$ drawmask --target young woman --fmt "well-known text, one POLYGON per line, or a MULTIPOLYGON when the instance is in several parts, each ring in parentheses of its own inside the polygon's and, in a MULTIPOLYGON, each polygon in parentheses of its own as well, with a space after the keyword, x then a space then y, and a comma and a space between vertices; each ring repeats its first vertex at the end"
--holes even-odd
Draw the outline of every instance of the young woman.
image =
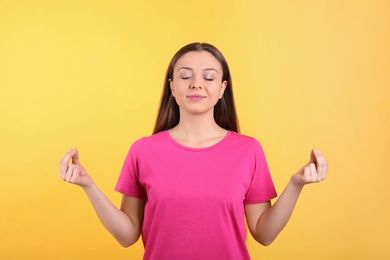
POLYGON ((214 46, 204 43, 192 43, 179 50, 170 62, 166 75, 162 97, 153 135, 136 141, 130 149, 123 166, 116 188, 123 196, 120 209, 114 206, 99 189, 80 163, 78 151, 74 149, 67 152, 60 162, 60 177, 65 181, 79 185, 84 189, 102 223, 121 245, 127 247, 135 243, 141 234, 145 248, 144 259, 250 259, 246 245, 246 232, 245 217, 250 234, 262 245, 270 245, 287 223, 293 211, 296 202, 304 185, 324 180, 327 172, 327 162, 319 150, 311 150, 310 161, 294 174, 275 204, 271 205, 270 200, 276 197, 276 193, 261 145, 253 138, 239 134, 238 122, 235 109, 230 72, 225 58, 214 46))

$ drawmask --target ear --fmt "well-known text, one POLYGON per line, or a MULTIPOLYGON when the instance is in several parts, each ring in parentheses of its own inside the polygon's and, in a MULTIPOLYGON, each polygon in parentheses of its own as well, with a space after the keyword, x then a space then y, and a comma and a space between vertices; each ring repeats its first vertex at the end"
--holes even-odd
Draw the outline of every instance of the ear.
POLYGON ((168 79, 169 83, 172 96, 174 97, 173 83, 171 79, 168 79))
POLYGON ((219 98, 220 100, 222 98, 225 90, 227 86, 227 81, 223 81, 221 85, 220 93, 219 98))

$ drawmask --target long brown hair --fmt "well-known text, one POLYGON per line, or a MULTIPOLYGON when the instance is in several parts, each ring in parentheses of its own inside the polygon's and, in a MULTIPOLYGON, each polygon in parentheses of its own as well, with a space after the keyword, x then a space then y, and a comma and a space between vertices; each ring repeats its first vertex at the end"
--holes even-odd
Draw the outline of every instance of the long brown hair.
POLYGON ((223 71, 222 82, 226 80, 227 84, 224 94, 220 100, 217 103, 214 108, 214 118, 217 124, 224 129, 236 132, 239 132, 239 125, 234 102, 232 86, 232 82, 228 65, 223 55, 217 48, 210 44, 195 42, 182 47, 173 57, 167 69, 159 108, 153 134, 157 133, 161 131, 171 129, 179 123, 180 118, 179 107, 171 93, 170 84, 170 79, 173 79, 174 66, 179 59, 185 54, 191 51, 207 51, 213 55, 218 60, 222 67, 223 71))

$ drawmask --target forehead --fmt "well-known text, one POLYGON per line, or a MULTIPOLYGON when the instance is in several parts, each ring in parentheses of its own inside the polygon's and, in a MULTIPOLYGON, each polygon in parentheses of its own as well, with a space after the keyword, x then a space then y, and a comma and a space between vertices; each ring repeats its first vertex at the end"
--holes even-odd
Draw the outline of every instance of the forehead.
POLYGON ((222 71, 222 67, 220 63, 210 52, 206 51, 190 51, 179 58, 175 65, 175 69, 174 70, 176 71, 182 67, 189 67, 193 69, 195 69, 200 68, 198 69, 212 68, 216 69, 218 71, 222 71))

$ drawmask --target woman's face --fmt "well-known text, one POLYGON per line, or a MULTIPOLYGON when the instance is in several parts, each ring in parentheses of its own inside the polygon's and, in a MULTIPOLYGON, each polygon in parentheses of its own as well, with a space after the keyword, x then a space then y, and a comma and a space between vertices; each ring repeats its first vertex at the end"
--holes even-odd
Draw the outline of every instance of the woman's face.
POLYGON ((212 54, 206 51, 192 51, 183 55, 175 64, 173 74, 173 78, 169 80, 172 93, 180 109, 181 117, 184 113, 193 114, 209 114, 213 115, 213 111, 214 107, 223 94, 227 84, 227 82, 222 80, 223 73, 221 64, 219 62, 212 54))

